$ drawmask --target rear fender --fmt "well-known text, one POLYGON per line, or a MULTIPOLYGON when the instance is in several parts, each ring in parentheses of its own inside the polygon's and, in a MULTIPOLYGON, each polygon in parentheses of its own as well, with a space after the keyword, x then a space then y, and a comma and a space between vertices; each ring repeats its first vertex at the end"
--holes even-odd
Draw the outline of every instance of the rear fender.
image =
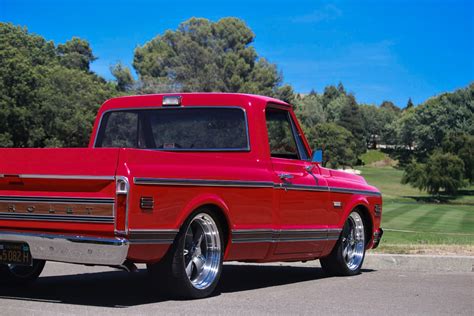
POLYGON ((231 237, 231 223, 229 215, 230 213, 228 206, 222 198, 215 194, 203 194, 197 196, 190 201, 184 208, 177 220, 176 227, 180 229, 186 220, 193 212, 201 207, 208 205, 212 205, 220 209, 221 213, 225 217, 226 223, 221 223, 227 225, 228 229, 228 235, 226 236, 227 244, 229 244, 231 237))

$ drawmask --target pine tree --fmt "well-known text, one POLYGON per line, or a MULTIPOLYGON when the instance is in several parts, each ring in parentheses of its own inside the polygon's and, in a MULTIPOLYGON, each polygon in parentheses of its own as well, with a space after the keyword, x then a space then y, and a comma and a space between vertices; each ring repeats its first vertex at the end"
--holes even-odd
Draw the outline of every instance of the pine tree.
POLYGON ((414 105, 411 98, 409 98, 406 106, 404 110, 406 110, 410 109, 414 107, 414 105))
POLYGON ((355 139, 357 143, 358 154, 364 153, 366 150, 365 139, 362 114, 353 94, 349 94, 347 100, 347 101, 341 111, 341 116, 339 121, 339 125, 345 128, 351 132, 355 139))

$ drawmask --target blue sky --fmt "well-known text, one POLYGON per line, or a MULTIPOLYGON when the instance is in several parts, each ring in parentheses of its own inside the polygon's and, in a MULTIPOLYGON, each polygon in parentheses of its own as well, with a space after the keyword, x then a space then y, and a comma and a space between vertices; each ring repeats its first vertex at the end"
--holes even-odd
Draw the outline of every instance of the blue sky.
POLYGON ((384 100, 388 99, 403 107, 410 96, 416 105, 437 94, 463 87, 474 80, 474 1, 447 0, 347 1, 202 1, 42 1, 0 0, 0 21, 26 26, 31 32, 39 34, 56 43, 64 42, 75 35, 90 41, 94 53, 99 59, 93 63, 92 70, 111 80, 109 66, 119 61, 131 66, 133 58, 133 49, 169 29, 176 29, 179 23, 191 17, 204 17, 215 21, 222 17, 235 16, 243 19, 256 35, 254 45, 260 55, 277 64, 283 74, 285 82, 291 84, 297 92, 306 93, 312 89, 321 92, 326 85, 342 82, 348 90, 355 94, 359 102, 380 104, 384 100))

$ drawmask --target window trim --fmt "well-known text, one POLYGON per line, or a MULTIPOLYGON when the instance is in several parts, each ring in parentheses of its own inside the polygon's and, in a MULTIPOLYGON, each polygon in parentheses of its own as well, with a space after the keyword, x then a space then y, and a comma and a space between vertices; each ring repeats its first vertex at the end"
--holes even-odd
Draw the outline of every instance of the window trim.
MULTIPOLYGON (((242 111, 244 116, 244 120, 247 142, 247 146, 242 148, 221 148, 199 149, 184 149, 176 148, 172 149, 158 148, 138 148, 138 137, 137 140, 137 147, 132 149, 150 150, 159 151, 186 152, 250 152, 251 150, 249 127, 247 113, 246 109, 240 106, 196 106, 188 105, 190 106, 170 107, 154 106, 142 107, 116 108, 107 110, 102 113, 100 119, 95 136, 93 148, 104 148, 102 147, 97 147, 98 137, 101 132, 104 117, 107 113, 114 112, 136 111, 147 110, 172 110, 201 109, 238 109, 242 111)), ((119 148, 130 148, 128 147, 116 147, 119 148)), ((139 132, 137 129, 137 138, 139 132)))
POLYGON ((296 138, 296 135, 298 135, 295 124, 292 119, 290 112, 290 110, 277 106, 272 105, 274 104, 268 104, 265 109, 265 121, 267 133, 268 145, 269 150, 270 158, 279 159, 284 159, 292 161, 298 160, 299 161, 307 161, 302 159, 301 160, 301 156, 300 147, 296 138), (298 159, 276 157, 272 156, 272 152, 271 151, 269 134, 268 130, 266 114, 268 109, 276 110, 285 112, 288 121, 290 126, 290 128, 294 142, 295 142, 298 159))
POLYGON ((307 161, 310 160, 310 156, 306 149, 301 135, 298 130, 293 118, 290 112, 288 110, 288 115, 290 122, 291 127, 297 148, 299 159, 299 160, 303 161, 307 161), (305 159, 301 158, 303 157, 303 152, 307 158, 305 159))

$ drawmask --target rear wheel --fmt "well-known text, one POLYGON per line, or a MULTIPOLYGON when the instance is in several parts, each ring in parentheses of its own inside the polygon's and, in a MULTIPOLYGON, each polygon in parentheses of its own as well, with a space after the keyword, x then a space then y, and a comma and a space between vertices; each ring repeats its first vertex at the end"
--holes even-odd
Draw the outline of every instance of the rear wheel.
POLYGON ((345 223, 339 239, 329 256, 320 259, 321 265, 324 270, 327 274, 334 275, 349 276, 359 274, 365 257, 365 231, 364 222, 360 213, 358 210, 354 210, 350 214, 345 223))
POLYGON ((2 284, 15 285, 25 285, 34 282, 39 276, 43 270, 45 265, 45 260, 33 260, 33 264, 30 266, 26 266, 11 264, 4 264, 0 265, 0 281, 2 284))
POLYGON ((149 271, 157 282, 166 281, 167 289, 175 296, 192 299, 201 298, 209 296, 215 289, 219 280, 222 269, 223 253, 223 237, 219 222, 209 211, 202 210, 189 218, 182 227, 168 255, 162 262, 148 266, 149 271))

